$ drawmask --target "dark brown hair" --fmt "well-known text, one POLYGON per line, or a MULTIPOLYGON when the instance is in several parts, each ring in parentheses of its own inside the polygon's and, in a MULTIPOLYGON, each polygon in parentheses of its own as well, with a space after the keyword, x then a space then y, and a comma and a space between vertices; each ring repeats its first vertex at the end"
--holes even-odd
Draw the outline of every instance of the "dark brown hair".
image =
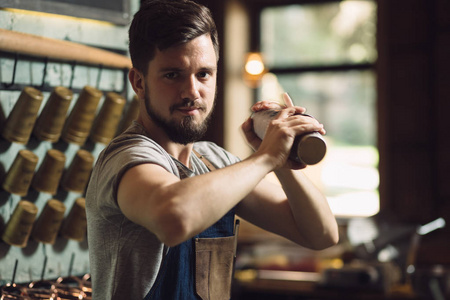
POLYGON ((129 50, 133 66, 146 75, 148 64, 154 57, 156 49, 161 51, 176 45, 188 42, 204 34, 209 34, 211 38, 216 54, 217 58, 219 57, 219 46, 217 30, 213 19, 210 10, 204 6, 189 0, 148 0, 142 2, 139 11, 135 14, 129 30, 129 50))

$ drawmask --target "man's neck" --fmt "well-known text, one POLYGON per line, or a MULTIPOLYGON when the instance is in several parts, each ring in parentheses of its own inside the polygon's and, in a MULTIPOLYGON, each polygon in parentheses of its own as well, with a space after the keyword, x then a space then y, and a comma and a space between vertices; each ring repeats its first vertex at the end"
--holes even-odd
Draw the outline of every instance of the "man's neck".
POLYGON ((186 166, 190 168, 190 155, 192 151, 193 148, 193 144, 183 145, 170 142, 165 145, 161 145, 167 152, 186 166))
POLYGON ((176 143, 169 139, 166 133, 157 126, 152 122, 148 120, 144 120, 140 118, 136 121, 143 126, 148 136, 156 142, 163 148, 172 156, 188 167, 190 167, 190 160, 189 160, 191 152, 193 148, 193 144, 184 145, 176 143))

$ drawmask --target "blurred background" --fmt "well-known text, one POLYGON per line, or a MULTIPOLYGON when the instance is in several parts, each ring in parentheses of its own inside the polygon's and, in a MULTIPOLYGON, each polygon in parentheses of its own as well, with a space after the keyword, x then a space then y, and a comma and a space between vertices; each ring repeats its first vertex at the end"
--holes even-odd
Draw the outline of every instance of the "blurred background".
MULTIPOLYGON (((282 92, 288 92, 296 105, 302 106, 325 125, 327 149, 325 159, 303 170, 325 194, 340 225, 341 237, 339 245, 323 251, 309 251, 242 221, 233 292, 233 299, 448 299, 450 295, 449 273, 450 255, 449 229, 444 225, 450 214, 450 144, 447 131, 450 127, 450 121, 446 114, 450 109, 450 2, 446 0, 347 0, 343 1, 307 0, 198 0, 211 9, 218 27, 221 45, 219 67, 217 106, 206 139, 213 141, 244 159, 251 153, 238 128, 250 114, 250 105, 259 100, 281 101, 282 92)), ((127 51, 127 31, 131 17, 141 4, 138 0, 90 1, 53 0, 0 0, 0 123, 4 132, 26 86, 42 92, 40 103, 32 114, 40 117, 55 87, 62 86, 74 92, 66 116, 74 109, 87 85, 102 94, 93 107, 95 124, 111 125, 115 135, 133 114, 133 92, 126 79, 129 63, 127 51), (110 103, 124 102, 109 119, 100 113, 110 103), (43 38, 48 48, 38 52, 43 38), (114 95, 115 102, 106 97, 112 91, 114 95)), ((54 241, 48 242, 25 236, 25 246, 0 241, 0 281, 2 285, 14 282, 25 283, 44 278, 79 277, 89 273, 88 246, 86 239, 64 234, 58 227, 54 241)), ((29 150, 38 157, 36 173, 50 149, 56 149, 65 155, 64 172, 68 173, 80 150, 89 152, 94 160, 108 141, 108 133, 103 140, 93 133, 95 126, 88 139, 80 142, 66 138, 50 141, 30 132, 24 141, 3 135, 0 141, 0 180, 4 183, 20 151, 29 150)), ((29 186, 23 194, 4 187, 0 192, 0 223, 4 233, 14 211, 24 199, 37 206, 37 220, 49 199, 56 199, 65 205, 64 220, 84 196, 84 188, 72 189, 62 180, 57 192, 52 193, 29 186)))

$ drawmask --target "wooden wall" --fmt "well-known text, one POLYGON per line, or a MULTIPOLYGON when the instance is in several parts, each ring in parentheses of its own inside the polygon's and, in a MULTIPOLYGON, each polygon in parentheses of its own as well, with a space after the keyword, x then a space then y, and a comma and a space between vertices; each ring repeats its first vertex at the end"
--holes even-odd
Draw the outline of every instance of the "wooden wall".
MULTIPOLYGON (((379 56, 377 65, 380 167, 380 190, 382 211, 390 213, 401 221, 423 224, 442 216, 450 222, 450 127, 450 48, 450 0, 378 0, 378 42, 379 56)), ((418 257, 419 263, 450 263, 450 243, 448 238, 450 231, 450 223, 446 229, 434 232, 423 238, 418 257)))

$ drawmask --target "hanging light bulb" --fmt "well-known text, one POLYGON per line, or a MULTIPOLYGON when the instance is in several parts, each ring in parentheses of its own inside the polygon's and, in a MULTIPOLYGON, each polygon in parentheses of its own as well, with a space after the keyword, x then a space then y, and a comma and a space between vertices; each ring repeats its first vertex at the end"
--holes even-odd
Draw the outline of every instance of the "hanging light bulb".
POLYGON ((243 73, 244 80, 250 87, 255 88, 259 85, 261 80, 263 76, 267 71, 264 65, 263 59, 261 53, 257 52, 251 52, 247 54, 247 55, 244 67, 244 75, 243 73))

